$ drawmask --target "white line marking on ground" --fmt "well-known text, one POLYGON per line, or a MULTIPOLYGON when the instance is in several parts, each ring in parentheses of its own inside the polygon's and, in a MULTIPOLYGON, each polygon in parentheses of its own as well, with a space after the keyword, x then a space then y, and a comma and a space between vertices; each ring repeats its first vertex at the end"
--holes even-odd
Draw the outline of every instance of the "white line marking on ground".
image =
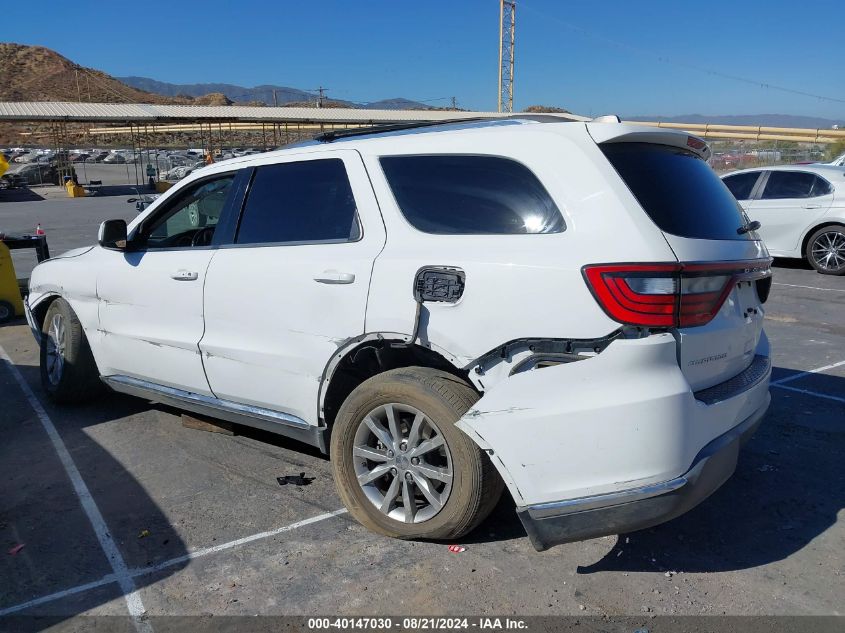
POLYGON ((809 375, 815 374, 844 365, 845 365, 845 360, 814 369, 797 373, 780 379, 771 383, 771 386, 779 386, 785 383, 800 379, 809 375))
MULTIPOLYGON (((174 558, 151 566, 129 570, 129 575, 133 578, 165 569, 174 565, 213 553, 229 549, 258 540, 276 535, 338 516, 347 513, 347 509, 343 508, 294 523, 274 530, 263 532, 229 542, 197 550, 186 555, 174 558)), ((38 598, 0 610, 0 616, 6 615, 92 589, 107 585, 117 581, 115 574, 109 574, 98 580, 38 598)))
POLYGON ((772 386, 782 389, 800 393, 811 396, 827 399, 839 402, 845 403, 845 397, 836 396, 813 391, 789 386, 788 385, 776 384, 773 383, 772 386))
POLYGON ((56 600, 92 589, 107 585, 116 582, 116 578, 114 574, 109 574, 98 580, 34 599, 27 602, 2 609, 0 609, 0 616, 3 616, 56 600))
POLYGON ((790 284, 783 283, 777 282, 773 282, 773 285, 809 289, 824 291, 841 292, 845 292, 845 289, 835 289, 816 287, 804 285, 790 284))
POLYGON ((130 576, 135 577, 156 572, 181 563, 214 553, 226 550, 255 541, 267 538, 302 527, 329 519, 346 513, 348 511, 344 508, 313 517, 276 529, 259 533, 229 542, 193 551, 185 555, 170 559, 151 566, 130 570, 130 576))
POLYGON ((93 498, 57 430, 41 404, 32 391, 27 383, 2 346, 0 346, 0 356, 15 379, 40 421, 52 444, 70 480, 84 510, 95 532, 100 545, 110 564, 122 592, 135 627, 141 633, 152 633, 152 628, 148 621, 142 619, 145 613, 145 609, 123 558, 109 532, 106 524, 93 498))

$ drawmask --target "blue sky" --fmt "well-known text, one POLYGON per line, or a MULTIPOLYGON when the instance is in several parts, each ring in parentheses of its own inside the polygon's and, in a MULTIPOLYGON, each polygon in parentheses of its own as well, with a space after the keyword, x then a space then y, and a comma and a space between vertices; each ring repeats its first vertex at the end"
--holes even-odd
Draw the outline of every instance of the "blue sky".
MULTIPOLYGON (((498 26, 498 0, 454 0, 450 2, 321 0, 133 2, 79 0, 34 13, 30 2, 4 2, 0 41, 45 45, 79 63, 117 75, 138 75, 176 83, 224 82, 248 86, 269 83, 307 89, 327 85, 329 97, 361 101, 401 96, 445 106, 447 97, 456 96, 461 107, 495 110, 498 26)), ((622 115, 733 114, 782 113, 845 119, 845 40, 842 36, 842 1, 746 0, 695 2, 683 0, 653 2, 517 0, 515 110, 534 104, 556 105, 588 116, 614 112, 622 115), (714 72, 840 100, 823 100, 729 79, 714 72)))

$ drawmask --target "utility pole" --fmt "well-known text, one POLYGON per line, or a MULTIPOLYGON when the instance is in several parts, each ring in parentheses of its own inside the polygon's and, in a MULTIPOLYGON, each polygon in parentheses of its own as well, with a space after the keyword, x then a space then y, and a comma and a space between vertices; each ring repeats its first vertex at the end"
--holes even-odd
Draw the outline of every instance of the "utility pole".
POLYGON ((277 96, 277 90, 275 89, 273 89, 273 97, 274 107, 278 107, 277 96))
POLYGON ((78 98, 78 102, 81 103, 81 93, 80 89, 78 73, 78 69, 75 69, 75 75, 76 83, 78 98))
POLYGON ((515 0, 500 0, 499 47, 498 88, 498 112, 513 112, 514 51, 515 39, 515 0))
POLYGON ((457 110, 457 100, 455 96, 454 96, 452 97, 451 98, 451 106, 453 110, 457 110))
POLYGON ((321 86, 317 88, 317 90, 319 94, 319 97, 317 105, 318 108, 322 108, 324 101, 325 96, 324 92, 328 89, 321 86))

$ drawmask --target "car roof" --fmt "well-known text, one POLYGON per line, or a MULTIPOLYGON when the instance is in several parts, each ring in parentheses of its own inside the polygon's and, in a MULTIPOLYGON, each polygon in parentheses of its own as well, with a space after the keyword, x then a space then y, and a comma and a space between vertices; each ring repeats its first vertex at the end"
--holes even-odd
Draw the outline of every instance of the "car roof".
MULTIPOLYGON (((316 153, 338 149, 356 150, 366 154, 391 154, 413 152, 420 149, 422 141, 430 141, 432 136, 447 133, 453 146, 457 143, 465 144, 470 136, 480 138, 487 135, 500 135, 509 136, 514 133, 551 134, 582 140, 595 137, 593 142, 600 143, 618 140, 638 140, 676 145, 686 148, 690 135, 686 132, 671 129, 627 124, 619 122, 600 122, 556 120, 552 122, 535 115, 515 116, 511 118, 454 121, 423 125, 419 127, 376 128, 347 136, 340 136, 322 141, 317 139, 292 144, 276 150, 218 161, 208 167, 213 172, 235 168, 250 167, 276 162, 279 158, 302 153, 316 153)), ((690 149, 701 155, 709 151, 701 140, 704 149, 690 149)))
POLYGON ((752 172, 769 171, 798 171, 814 173, 824 177, 829 180, 845 180, 845 167, 826 164, 792 164, 788 165, 776 165, 750 168, 739 170, 724 174, 722 178, 733 175, 752 172))

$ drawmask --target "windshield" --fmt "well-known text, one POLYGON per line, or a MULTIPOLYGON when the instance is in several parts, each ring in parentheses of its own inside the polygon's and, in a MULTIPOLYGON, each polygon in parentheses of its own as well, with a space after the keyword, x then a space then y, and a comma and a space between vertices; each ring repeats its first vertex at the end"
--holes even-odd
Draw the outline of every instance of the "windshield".
POLYGON ((747 240, 753 238, 747 233, 740 234, 736 231, 747 222, 741 208, 730 191, 705 161, 692 152, 678 147, 645 143, 619 142, 601 144, 600 148, 627 185, 642 207, 658 227, 664 232, 687 238, 726 240, 747 240))

